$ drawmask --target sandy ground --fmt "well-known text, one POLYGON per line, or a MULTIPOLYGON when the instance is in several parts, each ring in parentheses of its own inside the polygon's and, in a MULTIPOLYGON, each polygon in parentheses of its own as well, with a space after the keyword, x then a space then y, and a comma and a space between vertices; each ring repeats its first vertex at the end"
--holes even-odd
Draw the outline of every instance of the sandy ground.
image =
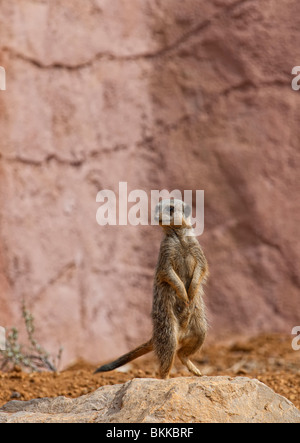
MULTIPOLYGON (((212 376, 217 375, 244 376, 258 379, 270 387, 276 392, 291 400, 300 410, 300 351, 294 351, 291 346, 292 336, 267 334, 251 338, 229 339, 223 344, 206 344, 200 354, 195 356, 193 360, 200 368, 203 374, 212 376)), ((41 373, 26 373, 17 368, 7 373, 0 373, 0 406, 13 399, 28 400, 33 398, 62 396, 71 397, 77 397, 91 392, 104 385, 123 383, 133 378, 150 378, 157 377, 157 363, 152 353, 122 368, 122 372, 116 371, 104 374, 93 375, 94 366, 85 362, 80 361, 60 373, 45 372, 41 373)), ((173 377, 185 376, 189 374, 179 361, 177 361, 171 375, 173 377)))

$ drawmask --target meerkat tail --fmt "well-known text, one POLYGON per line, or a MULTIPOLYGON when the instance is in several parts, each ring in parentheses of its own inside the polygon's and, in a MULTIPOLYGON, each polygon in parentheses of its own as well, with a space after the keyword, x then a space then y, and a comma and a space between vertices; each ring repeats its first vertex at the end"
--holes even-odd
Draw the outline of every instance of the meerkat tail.
POLYGON ((110 363, 104 365, 98 368, 94 373, 94 374, 103 372, 107 372, 113 370, 126 364, 136 359, 137 358, 142 356, 152 351, 153 349, 153 343, 151 338, 149 341, 141 345, 135 349, 124 355, 120 357, 116 360, 110 363))

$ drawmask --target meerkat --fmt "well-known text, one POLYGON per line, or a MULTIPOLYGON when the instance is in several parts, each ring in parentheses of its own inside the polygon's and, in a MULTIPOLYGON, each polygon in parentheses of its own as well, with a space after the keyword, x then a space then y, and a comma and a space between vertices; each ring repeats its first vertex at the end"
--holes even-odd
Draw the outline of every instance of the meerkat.
POLYGON ((152 316, 153 334, 150 340, 114 361, 98 368, 95 373, 111 371, 151 351, 155 352, 158 360, 160 377, 164 379, 168 378, 176 355, 193 375, 201 376, 200 370, 191 362, 190 357, 200 349, 205 339, 207 331, 207 323, 205 310, 203 286, 209 274, 207 261, 200 245, 195 236, 191 223, 191 208, 180 200, 174 199, 161 200, 155 210, 155 219, 164 230, 164 237, 161 243, 159 256, 154 279, 152 316))

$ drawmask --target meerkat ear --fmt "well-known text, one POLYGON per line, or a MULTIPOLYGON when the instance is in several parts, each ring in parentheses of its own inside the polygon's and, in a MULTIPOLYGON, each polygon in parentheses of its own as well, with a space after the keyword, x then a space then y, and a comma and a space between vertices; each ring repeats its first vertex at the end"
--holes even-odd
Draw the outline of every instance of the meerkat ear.
POLYGON ((191 206, 185 204, 184 207, 184 214, 187 219, 191 214, 192 212, 192 210, 191 206))

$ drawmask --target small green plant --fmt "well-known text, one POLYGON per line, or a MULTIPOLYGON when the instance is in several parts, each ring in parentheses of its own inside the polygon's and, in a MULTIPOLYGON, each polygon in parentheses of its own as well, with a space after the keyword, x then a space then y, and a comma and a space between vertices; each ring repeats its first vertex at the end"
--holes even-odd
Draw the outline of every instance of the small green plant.
POLYGON ((38 372, 45 370, 56 372, 61 360, 63 348, 60 348, 56 357, 51 360, 50 354, 40 346, 34 336, 35 330, 33 315, 27 310, 23 303, 22 310, 22 315, 26 329, 28 341, 28 346, 19 343, 19 330, 15 327, 11 328, 11 330, 8 334, 6 340, 6 349, 1 351, 0 352, 0 371, 9 370, 18 367, 34 372, 38 372))

